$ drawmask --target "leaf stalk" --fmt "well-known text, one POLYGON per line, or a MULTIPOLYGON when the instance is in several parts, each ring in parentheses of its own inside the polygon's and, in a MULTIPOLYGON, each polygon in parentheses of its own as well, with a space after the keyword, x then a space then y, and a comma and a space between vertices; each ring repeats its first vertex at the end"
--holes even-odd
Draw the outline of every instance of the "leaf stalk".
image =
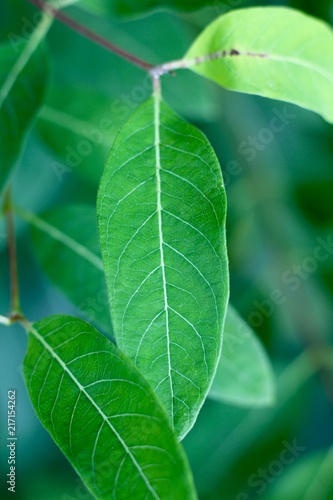
POLYGON ((12 197, 11 188, 9 187, 5 193, 4 212, 6 222, 8 238, 8 250, 10 274, 11 298, 11 306, 9 318, 5 318, 5 320, 1 321, 4 324, 10 324, 13 322, 21 320, 23 317, 20 304, 18 275, 17 256, 15 232, 15 227, 12 197))

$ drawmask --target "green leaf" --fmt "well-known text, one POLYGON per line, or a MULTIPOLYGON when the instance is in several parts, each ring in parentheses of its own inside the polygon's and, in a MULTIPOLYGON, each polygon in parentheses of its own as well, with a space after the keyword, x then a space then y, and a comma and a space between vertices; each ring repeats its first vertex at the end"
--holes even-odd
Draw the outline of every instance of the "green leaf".
POLYGON ((261 344, 252 330, 243 320, 234 308, 229 304, 227 312, 224 330, 224 338, 222 354, 215 377, 209 395, 212 399, 242 406, 268 406, 273 404, 275 399, 275 388, 273 371, 268 358, 261 344))
POLYGON ((0 135, 1 139, 0 146, 0 191, 2 190, 21 151, 23 142, 30 125, 43 101, 49 73, 49 67, 47 54, 43 45, 37 45, 18 37, 9 42, 5 42, 0 45, 0 135))
POLYGON ((113 498, 117 499, 140 498, 159 499, 178 498, 195 499, 191 475, 184 454, 157 399, 147 383, 135 368, 113 344, 87 323, 74 317, 58 315, 40 321, 30 326, 28 351, 24 361, 24 375, 32 403, 42 423, 91 491, 99 499, 113 498))
POLYGON ((296 449, 294 456, 289 452, 288 457, 288 467, 281 476, 276 478, 272 485, 264 496, 264 500, 274 500, 295 499, 310 500, 314 499, 319 500, 329 500, 333 498, 333 480, 332 476, 333 464, 333 449, 316 451, 305 454, 307 449, 303 446, 301 450, 296 449), (299 457, 299 453, 303 454, 299 457))
POLYGON ((220 17, 208 26, 195 41, 185 56, 192 70, 210 79, 231 90, 258 95, 294 103, 319 113, 329 122, 333 123, 333 102, 332 98, 333 80, 333 30, 323 22, 295 10, 281 7, 255 8, 236 10, 220 17), (203 58, 204 62, 200 63, 194 58, 203 58))
POLYGON ((73 303, 79 310, 83 312, 90 322, 95 322, 103 327, 108 333, 112 334, 103 264, 100 253, 97 230, 96 211, 93 206, 85 205, 67 205, 50 210, 39 217, 25 212, 18 212, 31 224, 34 252, 44 271, 49 278, 73 303))
POLYGON ((192 426, 211 384, 220 354, 223 324, 228 298, 228 272, 225 233, 226 201, 221 172, 214 152, 203 134, 177 116, 156 95, 140 106, 121 131, 111 151, 101 183, 98 199, 99 231, 114 330, 118 345, 135 363, 151 384, 164 405, 178 435, 182 438, 192 426))

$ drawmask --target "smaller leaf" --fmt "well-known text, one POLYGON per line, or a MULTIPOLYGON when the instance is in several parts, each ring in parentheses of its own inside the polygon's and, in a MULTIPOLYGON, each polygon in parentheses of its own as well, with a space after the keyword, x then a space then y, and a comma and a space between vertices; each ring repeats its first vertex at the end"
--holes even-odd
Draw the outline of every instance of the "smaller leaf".
POLYGON ((47 55, 44 45, 38 45, 33 52, 29 42, 14 40, 0 44, 0 135, 1 139, 0 146, 0 192, 4 187, 21 150, 24 139, 29 128, 43 101, 49 73, 49 67, 47 55))
POLYGON ((246 324, 233 307, 229 304, 225 324, 223 350, 214 380, 209 394, 209 398, 241 406, 262 406, 273 405, 275 398, 275 388, 273 372, 268 358, 261 344, 250 327, 246 324))
POLYGON ((333 449, 329 450, 322 450, 306 454, 306 448, 298 445, 294 452, 294 457, 289 451, 288 458, 288 467, 280 477, 275 478, 275 480, 267 490, 267 494, 264 495, 263 500, 283 500, 287 499, 318 500, 331 500, 333 497, 333 479, 332 475, 333 465, 333 449))
POLYGON ((256 7, 236 10, 220 17, 212 23, 200 34, 184 57, 192 70, 231 90, 258 95, 294 103, 319 113, 329 122, 333 123, 333 101, 332 97, 333 81, 333 31, 330 26, 319 20, 292 9, 280 7, 256 7))
POLYGON ((96 498, 103 500, 110 498, 117 500, 138 499, 195 499, 195 494, 191 474, 185 456, 155 395, 139 372, 113 344, 87 323, 74 317, 59 315, 50 317, 30 325, 28 350, 24 362, 24 375, 32 403, 40 420, 96 498))

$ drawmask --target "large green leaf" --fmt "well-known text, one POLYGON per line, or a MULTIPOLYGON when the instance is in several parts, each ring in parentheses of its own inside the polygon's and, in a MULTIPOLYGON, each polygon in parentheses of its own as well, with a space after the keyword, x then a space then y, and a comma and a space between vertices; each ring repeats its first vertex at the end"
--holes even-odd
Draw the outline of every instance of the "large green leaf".
POLYGON ((192 70, 213 80, 229 89, 291 102, 320 113, 327 121, 333 123, 333 101, 332 97, 333 83, 333 31, 327 24, 295 10, 279 7, 259 7, 234 11, 220 17, 206 28, 202 34, 197 38, 184 57, 188 62, 192 70))
POLYGON ((47 55, 43 45, 35 45, 21 40, 19 45, 12 45, 12 42, 5 42, 0 45, 0 168, 0 191, 2 190, 9 177, 14 164, 21 150, 23 141, 31 123, 43 101, 49 70, 47 55))
POLYGON ((117 342, 122 350, 132 359, 151 384, 163 403, 178 435, 182 438, 192 426, 211 384, 220 354, 223 324, 228 296, 228 275, 225 233, 226 200, 220 168, 216 158, 205 136, 195 128, 179 118, 155 95, 137 110, 119 134, 111 151, 101 183, 98 200, 99 229, 102 253, 110 299, 112 320, 117 342))
POLYGON ((264 350, 261 344, 250 327, 246 324, 233 307, 229 304, 227 312, 224 330, 224 339, 222 355, 217 370, 209 395, 213 399, 242 406, 265 406, 270 405, 274 402, 275 396, 275 389, 273 372, 270 363, 264 350))
POLYGON ((58 315, 42 320, 30 326, 28 351, 24 361, 24 375, 32 403, 40 420, 89 488, 98 499, 112 498, 117 499, 190 499, 195 498, 191 475, 183 452, 157 399, 147 383, 135 368, 113 344, 87 323, 74 317, 58 315))
POLYGON ((67 205, 50 210, 39 217, 22 211, 22 216, 31 224, 34 252, 47 276, 65 293, 78 309, 84 313, 88 320, 99 324, 110 334, 112 333, 109 312, 103 264, 100 253, 97 231, 96 212, 94 206, 84 205, 67 205))

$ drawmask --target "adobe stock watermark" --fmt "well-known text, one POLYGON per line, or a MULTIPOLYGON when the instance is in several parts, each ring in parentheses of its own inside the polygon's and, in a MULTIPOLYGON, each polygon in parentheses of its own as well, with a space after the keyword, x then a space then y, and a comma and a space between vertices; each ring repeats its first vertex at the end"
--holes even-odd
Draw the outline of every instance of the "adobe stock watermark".
MULTIPOLYGON (((96 151, 96 147, 106 144, 108 136, 115 132, 115 127, 111 119, 106 118, 102 118, 96 127, 92 126, 88 128, 83 128, 81 133, 82 139, 78 140, 74 146, 68 144, 65 148, 65 163, 61 163, 57 161, 52 161, 51 166, 59 182, 63 181, 65 175, 72 173, 75 169, 79 167, 84 159, 92 155, 96 151)), ((111 146, 111 140, 110 142, 110 148, 111 146)))
POLYGON ((292 443, 285 441, 282 442, 283 448, 278 457, 269 463, 266 468, 258 468, 256 472, 250 475, 248 479, 247 484, 253 493, 243 492, 237 495, 236 500, 249 500, 253 498, 253 494, 259 495, 265 492, 268 485, 274 482, 274 480, 284 472, 286 466, 291 465, 306 449, 306 447, 298 445, 295 438, 292 443))
POLYGON ((253 303, 254 309, 248 316, 247 320, 250 325, 257 328, 263 324, 265 318, 268 318, 274 314, 276 307, 285 304, 289 292, 294 293, 299 289, 303 282, 307 280, 311 275, 317 271, 320 263, 328 260, 333 254, 333 239, 332 235, 328 235, 326 239, 319 237, 316 240, 317 244, 313 249, 312 254, 304 258, 299 265, 294 264, 282 274, 281 280, 287 292, 282 290, 282 288, 276 288, 272 290, 268 298, 260 302, 255 300, 253 303))
POLYGON ((76 309, 78 314, 83 313, 88 322, 98 321, 98 316, 102 311, 109 310, 109 306, 108 293, 106 289, 103 289, 98 292, 96 296, 92 297, 88 297, 82 302, 78 305, 76 309))
MULTIPOLYGON (((92 127, 82 129, 82 139, 78 140, 75 145, 67 145, 65 149, 66 154, 64 164, 53 160, 52 167, 59 182, 62 182, 66 174, 70 174, 82 164, 83 160, 89 157, 95 152, 97 147, 107 142, 108 138, 115 134, 121 126, 121 123, 125 123, 137 106, 149 97, 152 91, 151 77, 147 74, 143 79, 139 85, 133 87, 129 94, 122 93, 119 98, 112 101, 110 108, 110 115, 114 119, 102 118, 97 127, 91 126, 92 127)), ((112 144, 110 139, 109 150, 112 144)))
MULTIPOLYGON (((260 129, 256 135, 250 135, 243 141, 239 145, 237 150, 239 155, 243 156, 248 164, 252 163, 265 148, 274 141, 276 135, 282 133, 297 116, 293 113, 289 112, 287 105, 284 105, 282 109, 273 108, 273 114, 267 126, 260 129)), ((232 177, 236 177, 242 173, 244 169, 239 161, 235 160, 230 160, 223 169, 224 186, 228 186, 232 177)))
POLYGON ((74 498, 71 494, 66 493, 62 494, 61 499, 62 500, 91 500, 91 494, 80 479, 77 477, 75 480, 76 486, 74 494, 74 498))
POLYGON ((240 6, 244 1, 245 0, 226 0, 224 1, 220 0, 216 0, 212 5, 218 15, 220 15, 231 8, 235 8, 240 6))
MULTIPOLYGON (((65 175, 71 173, 82 164, 83 159, 91 156, 94 152, 96 147, 106 142, 107 138, 112 132, 114 135, 117 129, 111 119, 105 118, 100 120, 99 127, 82 128, 82 139, 78 140, 75 145, 67 145, 65 149, 66 154, 64 163, 56 161, 52 161, 52 167, 59 182, 63 181, 65 175)), ((246 140, 241 142, 238 148, 238 152, 243 155, 248 163, 253 162, 259 152, 263 151, 274 139, 276 133, 281 133, 289 125, 291 120, 297 117, 288 111, 287 106, 284 106, 282 110, 273 109, 274 116, 271 119, 268 127, 261 128, 256 136, 249 136, 246 140)), ((124 123, 139 104, 149 97, 151 93, 151 79, 149 75, 146 75, 141 84, 134 87, 130 94, 121 94, 119 98, 114 100, 111 105, 110 114, 116 119, 116 123, 124 123)), ((226 187, 230 182, 231 178, 239 175, 243 172, 243 168, 239 162, 231 159, 223 170, 224 183, 226 187)))
MULTIPOLYGON (((12 32, 8 32, 7 38, 11 45, 15 53, 17 54, 30 38, 38 26, 42 21, 45 15, 45 13, 41 10, 37 10, 32 16, 30 20, 26 16, 22 16, 20 20, 21 20, 22 24, 21 33, 19 34, 12 32)), ((55 9, 59 9, 64 6, 64 3, 60 1, 54 0, 52 3, 52 7, 55 9)))
MULTIPOLYGON (((236 329, 236 334, 230 335, 228 337, 228 342, 225 342, 223 346, 224 355, 227 350, 229 354, 233 354, 237 350, 237 346, 241 345, 245 340, 252 336, 252 332, 248 325, 243 321, 238 321, 236 329)), ((227 330, 225 330, 224 335, 228 335, 227 330)))

